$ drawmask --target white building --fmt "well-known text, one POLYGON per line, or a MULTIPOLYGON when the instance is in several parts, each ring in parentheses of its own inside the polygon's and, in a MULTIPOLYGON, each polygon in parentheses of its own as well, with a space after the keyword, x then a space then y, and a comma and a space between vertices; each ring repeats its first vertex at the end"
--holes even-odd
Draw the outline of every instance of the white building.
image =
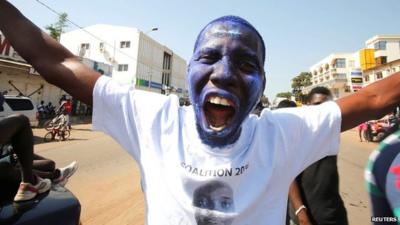
POLYGON ((334 98, 339 98, 347 95, 352 92, 356 91, 362 87, 362 77, 360 71, 359 64, 357 60, 357 53, 335 53, 326 57, 317 63, 310 67, 310 71, 312 75, 311 79, 312 85, 305 88, 303 92, 307 93, 313 88, 317 86, 323 86, 329 88, 334 96, 334 98), (354 79, 355 77, 359 77, 359 79, 354 79))
POLYGON ((112 78, 123 84, 132 84, 141 89, 148 90, 159 93, 167 93, 171 92, 183 96, 187 96, 186 73, 186 61, 166 47, 157 42, 141 31, 135 28, 99 24, 65 33, 61 36, 60 42, 73 53, 77 55, 97 61, 113 65, 112 78))
MULTIPOLYGON (((0 92, 6 92, 10 95, 23 95, 31 98, 37 106, 42 100, 46 104, 51 101, 53 105, 57 106, 62 95, 66 94, 63 90, 46 82, 32 67, 32 66, 19 56, 2 34, 0 32, 0 92)), ((92 68, 103 71, 104 74, 110 76, 111 72, 111 66, 106 64, 101 63, 86 59, 82 59, 83 63, 92 68)))
POLYGON ((400 61, 400 35, 376 35, 365 42, 366 48, 353 53, 335 53, 328 56, 317 63, 310 67, 312 85, 304 88, 303 92, 307 93, 313 88, 317 86, 325 86, 331 90, 335 98, 340 98, 357 91, 361 89, 362 87, 388 76, 400 70, 400 61))
POLYGON ((377 66, 390 62, 400 59, 400 35, 376 35, 365 42, 366 47, 370 49, 374 49, 375 51, 375 61, 377 66))
POLYGON ((365 42, 368 48, 374 49, 374 65, 368 68, 363 71, 364 85, 365 86, 391 75, 399 71, 400 71, 400 35, 377 35, 365 42))

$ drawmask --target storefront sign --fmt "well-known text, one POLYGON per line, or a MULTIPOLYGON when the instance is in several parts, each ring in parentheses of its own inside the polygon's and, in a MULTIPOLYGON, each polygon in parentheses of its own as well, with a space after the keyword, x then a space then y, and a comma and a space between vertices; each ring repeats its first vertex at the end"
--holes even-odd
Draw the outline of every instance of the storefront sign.
POLYGON ((355 92, 363 88, 362 87, 361 85, 360 85, 352 85, 353 91, 355 92))
POLYGON ((362 84, 363 82, 362 78, 360 77, 351 77, 351 82, 354 84, 362 84))
POLYGON ((351 81, 353 89, 353 91, 356 91, 362 88, 363 81, 363 77, 361 69, 353 69, 355 70, 351 71, 351 81))

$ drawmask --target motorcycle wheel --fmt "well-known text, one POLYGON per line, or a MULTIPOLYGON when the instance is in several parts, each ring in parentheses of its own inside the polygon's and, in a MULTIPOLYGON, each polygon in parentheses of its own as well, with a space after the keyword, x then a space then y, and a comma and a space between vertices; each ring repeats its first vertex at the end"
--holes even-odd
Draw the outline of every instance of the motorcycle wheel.
POLYGON ((385 138, 386 134, 383 132, 379 132, 376 136, 375 140, 377 141, 375 142, 380 142, 385 138))

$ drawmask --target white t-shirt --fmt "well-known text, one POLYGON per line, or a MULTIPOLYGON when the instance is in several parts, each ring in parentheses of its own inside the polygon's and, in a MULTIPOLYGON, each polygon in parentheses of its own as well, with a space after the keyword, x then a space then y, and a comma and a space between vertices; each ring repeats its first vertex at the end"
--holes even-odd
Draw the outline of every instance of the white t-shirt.
POLYGON ((137 90, 130 86, 122 86, 104 75, 97 81, 94 90, 93 128, 111 135, 137 162, 141 171, 141 178, 146 204, 146 222, 151 225, 223 224, 244 225, 271 224, 276 225, 285 223, 286 207, 288 195, 288 188, 295 176, 312 163, 328 155, 338 154, 341 119, 340 109, 333 101, 317 106, 284 109, 271 111, 265 109, 259 117, 251 115, 243 122, 240 138, 233 144, 223 148, 212 148, 202 143, 196 129, 193 107, 181 107, 177 97, 172 95, 168 96, 137 90))

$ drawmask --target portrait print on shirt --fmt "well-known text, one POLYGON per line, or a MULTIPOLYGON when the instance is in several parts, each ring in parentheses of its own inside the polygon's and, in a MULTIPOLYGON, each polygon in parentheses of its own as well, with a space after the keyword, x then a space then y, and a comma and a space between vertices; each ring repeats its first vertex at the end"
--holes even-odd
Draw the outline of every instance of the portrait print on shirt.
POLYGON ((223 182, 214 180, 196 188, 193 194, 193 203, 192 203, 195 208, 195 219, 198 225, 228 225, 232 224, 235 215, 234 210, 234 206, 233 191, 231 187, 227 184, 223 182))

